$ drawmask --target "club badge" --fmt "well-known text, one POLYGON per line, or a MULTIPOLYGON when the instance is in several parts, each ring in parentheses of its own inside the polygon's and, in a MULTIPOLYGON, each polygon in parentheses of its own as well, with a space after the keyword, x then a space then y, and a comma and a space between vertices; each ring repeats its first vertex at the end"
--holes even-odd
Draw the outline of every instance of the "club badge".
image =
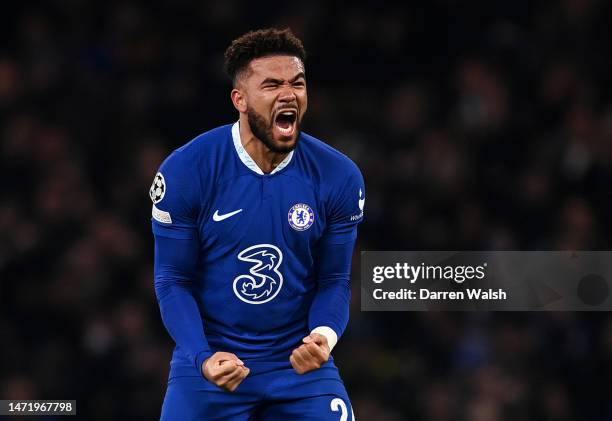
POLYGON ((298 231, 302 231, 306 230, 311 227, 314 221, 314 213, 312 209, 307 205, 302 203, 298 203, 291 207, 288 213, 288 220, 289 224, 294 230, 298 231))

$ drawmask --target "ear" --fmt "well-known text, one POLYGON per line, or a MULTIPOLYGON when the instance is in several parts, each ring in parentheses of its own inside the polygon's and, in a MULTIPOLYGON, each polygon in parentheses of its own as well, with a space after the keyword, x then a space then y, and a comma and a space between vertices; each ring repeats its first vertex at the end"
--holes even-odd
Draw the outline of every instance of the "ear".
POLYGON ((247 108, 247 103, 245 94, 240 90, 235 88, 231 90, 231 99, 234 106, 239 112, 244 113, 246 112, 247 108))

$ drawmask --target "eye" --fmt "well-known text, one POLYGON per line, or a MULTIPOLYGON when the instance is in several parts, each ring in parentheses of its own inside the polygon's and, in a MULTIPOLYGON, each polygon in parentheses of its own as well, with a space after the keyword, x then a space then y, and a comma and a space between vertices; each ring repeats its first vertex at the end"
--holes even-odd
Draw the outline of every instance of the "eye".
POLYGON ((266 90, 270 90, 274 89, 278 87, 278 84, 270 83, 266 84, 264 84, 262 88, 266 90))
POLYGON ((305 82, 303 81, 297 81, 293 83, 293 86, 296 87, 303 87, 305 86, 305 82))

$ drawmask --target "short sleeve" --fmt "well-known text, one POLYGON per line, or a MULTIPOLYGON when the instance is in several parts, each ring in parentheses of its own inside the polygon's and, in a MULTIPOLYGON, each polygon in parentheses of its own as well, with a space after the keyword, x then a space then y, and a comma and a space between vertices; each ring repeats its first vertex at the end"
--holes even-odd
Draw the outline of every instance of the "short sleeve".
POLYGON ((365 194, 365 184, 361 173, 355 164, 351 163, 344 178, 340 178, 341 182, 337 183, 334 188, 330 191, 331 196, 329 200, 330 204, 330 212, 328 218, 328 227, 324 241, 330 244, 344 244, 355 240, 357 235, 357 225, 362 221, 364 216, 365 194))
POLYGON ((152 212, 152 227, 154 235, 178 239, 197 239, 197 221, 199 210, 199 181, 197 169, 194 163, 187 158, 185 150, 176 150, 163 163, 155 176, 149 192, 153 203, 152 212))

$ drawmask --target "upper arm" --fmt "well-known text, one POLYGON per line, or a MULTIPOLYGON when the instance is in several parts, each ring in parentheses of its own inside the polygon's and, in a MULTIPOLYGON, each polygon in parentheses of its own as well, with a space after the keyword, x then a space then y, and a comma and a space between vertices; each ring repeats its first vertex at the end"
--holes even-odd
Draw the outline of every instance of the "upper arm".
POLYGON ((334 184, 329 193, 329 198, 328 225, 323 237, 322 242, 328 244, 341 244, 352 243, 356 239, 357 233, 357 226, 363 219, 363 212, 365 201, 365 186, 363 178, 358 168, 351 161, 351 165, 340 182, 334 184))
POLYGON ((152 215, 152 230, 155 235, 170 238, 186 240, 197 240, 199 205, 199 195, 198 172, 193 161, 189 160, 185 151, 175 151, 164 161, 155 177, 150 190, 150 195, 153 202, 152 215))

